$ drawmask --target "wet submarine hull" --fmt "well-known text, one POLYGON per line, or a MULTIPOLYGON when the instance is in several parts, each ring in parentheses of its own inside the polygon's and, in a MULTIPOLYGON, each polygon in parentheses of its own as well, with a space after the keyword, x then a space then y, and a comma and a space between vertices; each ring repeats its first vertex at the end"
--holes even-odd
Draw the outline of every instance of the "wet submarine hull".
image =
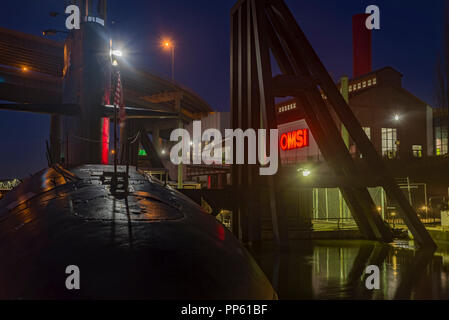
POLYGON ((265 300, 278 299, 275 291, 257 264, 238 240, 220 223, 191 200, 174 189, 140 173, 131 166, 129 174, 129 194, 124 197, 118 197, 111 192, 106 173, 113 173, 113 167, 105 165, 82 165, 69 171, 57 166, 38 172, 9 193, 0 202, 0 299, 155 299, 159 300, 190 299, 226 300, 231 299, 265 300), (67 279, 66 268, 71 265, 78 266, 80 273, 80 290, 68 290, 65 283, 67 279))

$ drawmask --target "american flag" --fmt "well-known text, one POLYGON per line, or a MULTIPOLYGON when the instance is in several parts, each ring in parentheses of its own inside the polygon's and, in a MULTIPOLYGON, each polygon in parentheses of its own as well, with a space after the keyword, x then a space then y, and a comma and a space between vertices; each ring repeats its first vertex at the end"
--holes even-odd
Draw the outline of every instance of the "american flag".
POLYGON ((119 122, 121 127, 124 127, 126 119, 126 111, 124 103, 123 95, 123 91, 120 72, 117 72, 117 83, 115 91, 114 100, 114 105, 119 107, 119 122))

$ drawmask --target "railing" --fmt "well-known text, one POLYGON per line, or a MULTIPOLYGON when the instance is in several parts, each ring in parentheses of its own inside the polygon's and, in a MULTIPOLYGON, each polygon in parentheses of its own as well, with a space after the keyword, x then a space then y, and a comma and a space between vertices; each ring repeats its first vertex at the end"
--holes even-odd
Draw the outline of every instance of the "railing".
MULTIPOLYGON (((319 219, 311 219, 313 231, 329 231, 352 230, 358 230, 358 227, 355 221, 351 218, 323 218, 319 219)), ((441 226, 441 218, 421 218, 422 223, 427 226, 441 226)), ((392 218, 384 221, 394 228, 406 227, 403 219, 399 218, 394 219, 392 218)))
POLYGON ((313 232, 314 231, 330 231, 351 230, 357 230, 358 228, 356 222, 351 218, 324 218, 320 219, 312 219, 313 232))
MULTIPOLYGON (((421 222, 425 225, 440 225, 441 223, 441 218, 438 218, 435 217, 431 218, 420 218, 421 222)), ((389 218, 385 220, 387 223, 393 226, 400 226, 405 225, 405 223, 402 218, 389 218)))

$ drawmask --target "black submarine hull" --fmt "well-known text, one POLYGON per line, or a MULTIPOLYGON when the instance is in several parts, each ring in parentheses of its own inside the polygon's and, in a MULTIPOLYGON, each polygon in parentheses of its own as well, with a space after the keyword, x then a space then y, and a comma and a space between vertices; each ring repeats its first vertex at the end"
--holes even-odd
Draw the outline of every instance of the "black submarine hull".
POLYGON ((269 300, 278 298, 275 291, 257 264, 237 239, 213 217, 204 212, 198 205, 177 191, 139 173, 134 168, 130 168, 129 179, 129 194, 121 198, 111 193, 107 172, 112 172, 114 167, 99 165, 84 165, 69 171, 56 167, 43 170, 25 181, 0 201, 0 299, 155 299, 159 300, 192 299, 226 300, 230 299, 269 300), (66 286, 66 267, 76 265, 80 272, 80 290, 69 290, 66 286))

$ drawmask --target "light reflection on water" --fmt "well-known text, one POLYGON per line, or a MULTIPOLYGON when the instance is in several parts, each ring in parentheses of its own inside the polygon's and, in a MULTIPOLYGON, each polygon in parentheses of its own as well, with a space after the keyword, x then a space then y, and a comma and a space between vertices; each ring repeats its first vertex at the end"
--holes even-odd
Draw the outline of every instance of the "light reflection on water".
POLYGON ((299 241, 291 244, 289 251, 279 252, 274 245, 266 244, 250 249, 260 266, 271 281, 281 300, 313 299, 449 299, 449 244, 440 244, 436 252, 416 249, 409 242, 396 242, 391 245, 382 245, 374 242, 364 241, 299 241), (380 269, 380 278, 381 290, 368 291, 365 286, 365 270, 368 265, 377 265, 380 269))

